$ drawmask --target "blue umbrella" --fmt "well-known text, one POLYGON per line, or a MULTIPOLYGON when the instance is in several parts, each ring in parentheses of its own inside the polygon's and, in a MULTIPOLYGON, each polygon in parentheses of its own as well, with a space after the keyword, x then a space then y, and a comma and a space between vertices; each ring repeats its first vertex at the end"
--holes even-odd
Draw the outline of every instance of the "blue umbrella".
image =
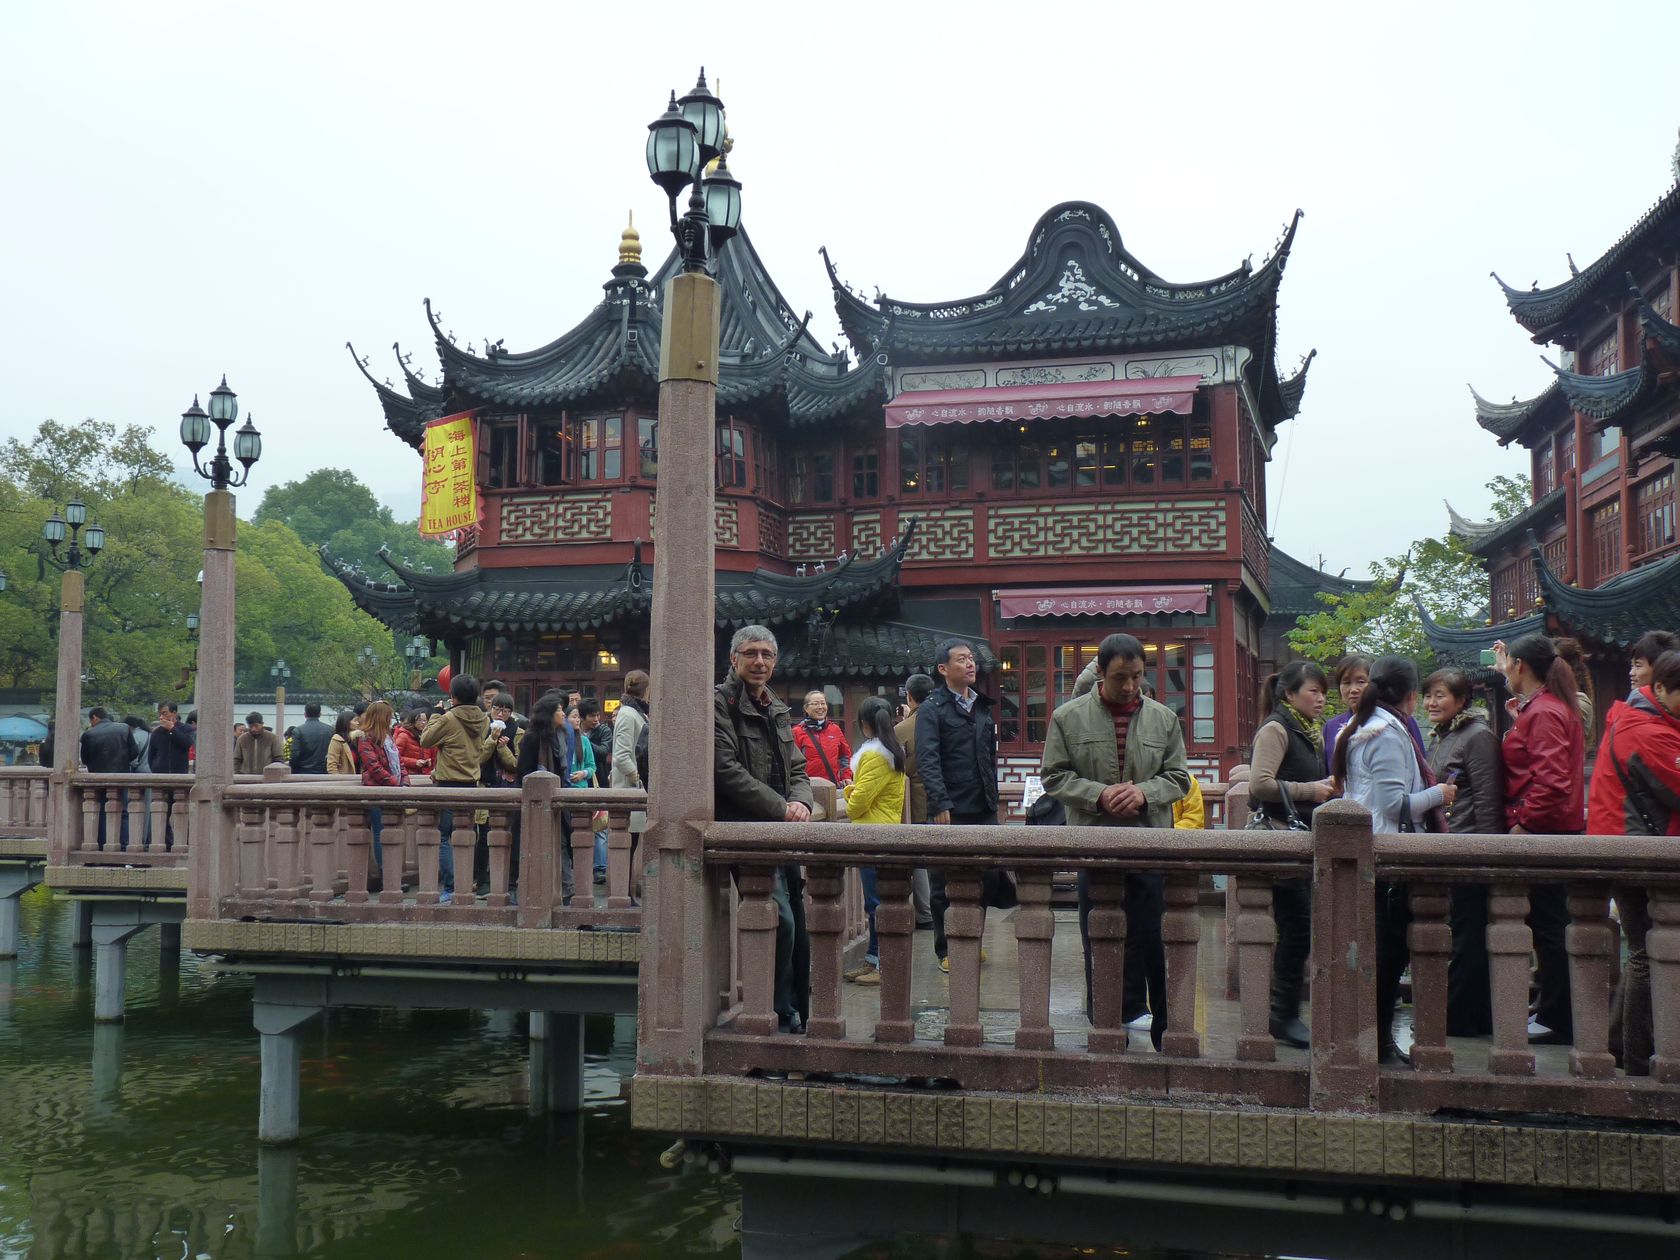
POLYGON ((43 724, 21 714, 0 718, 0 743, 28 743, 41 741, 48 735, 48 728, 43 724))

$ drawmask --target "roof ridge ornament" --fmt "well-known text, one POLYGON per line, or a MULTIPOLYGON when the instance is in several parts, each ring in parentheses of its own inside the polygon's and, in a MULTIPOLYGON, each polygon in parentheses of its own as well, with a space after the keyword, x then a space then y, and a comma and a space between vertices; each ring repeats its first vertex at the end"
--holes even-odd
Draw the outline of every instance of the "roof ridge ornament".
POLYGON ((1081 311, 1094 311, 1105 308, 1118 309, 1121 304, 1097 288, 1087 277, 1078 259, 1070 257, 1065 264, 1059 284, 1042 298, 1024 308, 1022 313, 1054 313, 1060 308, 1071 304, 1081 311))

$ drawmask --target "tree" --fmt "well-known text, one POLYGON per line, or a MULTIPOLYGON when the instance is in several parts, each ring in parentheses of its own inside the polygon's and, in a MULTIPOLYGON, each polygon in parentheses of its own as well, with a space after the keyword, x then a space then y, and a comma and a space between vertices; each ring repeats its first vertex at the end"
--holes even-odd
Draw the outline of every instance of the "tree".
MULTIPOLYGON (((1405 554, 1376 561, 1370 567, 1375 586, 1349 595, 1319 594, 1325 609, 1300 619, 1287 638, 1292 649, 1311 660, 1328 663, 1354 652, 1372 655, 1394 653, 1411 657, 1426 674, 1434 660, 1417 606, 1420 601, 1435 621, 1457 628, 1483 623, 1490 601, 1488 576, 1481 562, 1455 535, 1416 540, 1405 554)), ((1486 484, 1495 497, 1494 509, 1502 521, 1529 507, 1530 495, 1527 478, 1500 476, 1486 484)))
POLYGON ((384 547, 394 559, 440 572, 452 571, 455 555, 450 547, 419 535, 417 522, 399 522, 348 469, 318 469, 302 479, 269 488, 253 518, 256 523, 284 522, 311 548, 328 547, 334 557, 361 565, 368 573, 379 573, 385 568, 377 553, 384 547))

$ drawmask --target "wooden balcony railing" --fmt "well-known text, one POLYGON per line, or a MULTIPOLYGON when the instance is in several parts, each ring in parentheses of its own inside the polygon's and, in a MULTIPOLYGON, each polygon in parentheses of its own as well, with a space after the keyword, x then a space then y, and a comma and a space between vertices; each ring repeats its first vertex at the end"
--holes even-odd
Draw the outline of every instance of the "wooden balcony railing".
MULTIPOLYGON (((1347 802, 1318 809, 1313 833, 1075 828, 709 825, 704 834, 708 913, 738 919, 738 986, 725 985, 696 1057, 703 1073, 744 1076, 798 1071, 944 1080, 966 1090, 1059 1091, 1145 1098, 1178 1095, 1330 1111, 1424 1114, 1466 1109, 1505 1114, 1535 1111, 1608 1117, 1671 1118, 1680 1102, 1680 867, 1669 842, 1618 837, 1372 836, 1367 812, 1347 802), (1489 943, 1496 1032, 1484 1065, 1454 1054, 1445 1037, 1448 887, 1457 882, 1491 886, 1489 943), (1531 937, 1523 922, 1529 886, 1566 883, 1572 922, 1567 935, 1575 1021, 1573 1050, 1538 1071, 1526 1038, 1531 937), (1648 943, 1655 1050, 1650 1077, 1625 1076, 1614 1067, 1605 1042, 1616 960, 1607 904, 1613 887, 1647 890, 1652 924, 1648 943), (1119 1015, 1124 946, 1123 877, 1129 870, 1163 873, 1169 1015, 1159 1055, 1131 1039, 1119 1015), (1313 880, 1311 1051, 1280 1056, 1268 1031, 1273 879, 1305 876, 1313 880), (1377 1066, 1375 889, 1380 881, 1410 886, 1415 1066, 1377 1066), (776 918, 770 897, 776 866, 792 860, 807 870, 811 947, 811 1015, 805 1037, 777 1035, 772 993, 776 918), (942 869, 950 901, 948 1017, 942 1030, 919 1030, 912 1008, 910 872, 918 866, 942 869), (1081 949, 1050 909, 1050 875, 1069 869, 1089 874, 1095 1008, 1088 1033, 1051 1022, 1051 951, 1081 949), (878 1013, 870 1020, 847 1019, 840 962, 849 925, 845 876, 864 866, 876 871, 881 978, 878 1013), (1223 997, 1224 975, 1200 959, 1215 932, 1203 933, 1195 895, 1204 875, 1230 876, 1239 1028, 1218 1055, 1197 1025, 1197 1013, 1223 997), (1017 957, 1013 1010, 981 1012, 982 875, 995 868, 1013 871, 1021 900, 1011 925, 1017 957)), ((650 992, 651 1019, 666 995, 650 992)))
POLYGON ((44 839, 47 834, 47 811, 49 770, 43 767, 0 767, 0 839, 44 839))

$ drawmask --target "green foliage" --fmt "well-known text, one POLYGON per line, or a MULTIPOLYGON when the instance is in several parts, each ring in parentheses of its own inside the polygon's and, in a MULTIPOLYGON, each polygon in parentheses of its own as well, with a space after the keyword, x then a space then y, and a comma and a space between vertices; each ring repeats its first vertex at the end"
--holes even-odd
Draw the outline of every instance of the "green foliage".
POLYGON ((1514 476, 1501 474, 1496 476, 1486 484, 1486 488, 1493 493, 1492 518, 1502 522, 1512 519, 1532 505, 1532 479, 1526 475, 1514 476))
POLYGON ((1349 595, 1319 594, 1324 610, 1302 618, 1288 636, 1290 647, 1309 659, 1329 665, 1348 653, 1380 654, 1394 653, 1411 657, 1424 673, 1432 669, 1433 657, 1415 601, 1421 600, 1435 620, 1452 626, 1479 623, 1485 615, 1489 597, 1488 578, 1479 561, 1455 536, 1419 539, 1404 555, 1386 558, 1371 564, 1374 587, 1349 595))
MULTIPOLYGON (((0 686, 53 690, 56 680, 59 574, 42 562, 41 522, 77 495, 108 534, 106 547, 87 569, 84 703, 144 713, 161 698, 189 699, 196 648, 186 635, 185 616, 199 607, 198 574, 202 566, 202 498, 170 480, 170 460, 150 444, 150 431, 95 422, 69 427, 48 420, 28 439, 10 439, 0 451, 0 569, 11 579, 0 599, 0 686)), ((357 608, 342 585, 324 570, 312 549, 283 521, 270 520, 240 525, 237 562, 236 686, 257 690, 273 685, 268 671, 278 657, 289 662, 293 688, 355 696, 369 680, 378 689, 401 685, 407 668, 387 629, 357 608), (370 679, 360 654, 365 645, 376 649, 370 679)), ((389 514, 368 496, 354 505, 395 530, 389 514)))
POLYGON ((399 522, 348 469, 319 469, 304 478, 268 489, 252 520, 260 524, 275 520, 286 524, 311 548, 327 547, 335 558, 359 564, 369 574, 379 574, 385 567, 378 554, 385 547, 394 560, 443 573, 453 570, 454 556, 451 547, 419 535, 416 522, 399 522))

